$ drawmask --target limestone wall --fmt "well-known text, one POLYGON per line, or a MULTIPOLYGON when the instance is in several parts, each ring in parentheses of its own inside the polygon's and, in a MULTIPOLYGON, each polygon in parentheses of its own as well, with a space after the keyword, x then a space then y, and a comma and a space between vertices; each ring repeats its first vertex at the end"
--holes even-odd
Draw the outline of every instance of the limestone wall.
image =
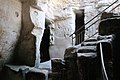
MULTIPOLYGON (((45 21, 49 23, 50 31, 50 48, 49 50, 51 59, 52 58, 63 58, 65 49, 70 46, 72 46, 72 39, 69 37, 71 33, 72 34, 75 30, 75 15, 73 11, 72 7, 76 7, 72 5, 73 3, 73 1, 69 0, 35 0, 37 1, 32 3, 34 3, 36 8, 41 9, 41 11, 45 13, 45 20, 44 18, 40 18, 43 19, 40 21, 47 20, 45 21)), ((78 4, 77 2, 74 4, 78 4)), ((35 31, 34 33, 36 33, 35 31)))
POLYGON ((20 2, 17 0, 0 0, 0 67, 5 63, 10 61, 12 59, 14 48, 18 39, 20 34, 21 24, 21 2, 20 2))
POLYGON ((19 40, 16 46, 15 50, 14 54, 15 52, 14 57, 14 61, 13 59, 14 63, 19 64, 23 64, 21 65, 25 64, 24 65, 34 66, 35 60, 35 51, 36 53, 35 48, 36 50, 35 45, 36 40, 34 39, 36 39, 34 35, 31 34, 32 30, 33 30, 34 26, 31 20, 30 15, 30 8, 31 2, 29 1, 23 1, 22 4, 22 21, 21 19, 22 23, 22 26, 20 35, 19 40))
POLYGON ((48 11, 47 15, 48 14, 52 15, 49 12, 49 11, 53 13, 52 19, 50 15, 49 17, 50 21, 52 21, 51 26, 50 24, 51 30, 52 35, 53 33, 53 41, 51 40, 53 45, 50 46, 50 57, 53 58, 63 58, 65 49, 70 46, 72 45, 72 41, 70 37, 69 38, 70 34, 72 34, 75 30, 75 15, 72 8, 73 6, 71 5, 72 1, 70 0, 50 0, 52 1, 48 2, 48 7, 49 5, 48 11))
MULTIPOLYGON (((97 13, 98 15, 98 10, 96 9, 96 5, 98 1, 99 0, 84 0, 84 8, 85 20, 84 20, 86 24, 89 20, 90 20, 95 16, 96 16, 97 13)), ((97 29, 98 23, 95 24, 90 28, 86 31, 85 32, 85 39, 89 38, 90 36, 94 34, 97 29)), ((94 21, 98 19, 97 17, 96 19, 95 19, 91 22, 85 26, 85 28, 90 27, 88 26, 94 22, 94 21)))

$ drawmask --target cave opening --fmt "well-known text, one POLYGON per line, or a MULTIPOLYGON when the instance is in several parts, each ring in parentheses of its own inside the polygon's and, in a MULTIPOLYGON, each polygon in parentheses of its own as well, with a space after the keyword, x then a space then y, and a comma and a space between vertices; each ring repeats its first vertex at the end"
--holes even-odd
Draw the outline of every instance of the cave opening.
POLYGON ((40 46, 40 52, 41 56, 40 59, 41 57, 41 62, 44 62, 50 60, 49 50, 50 44, 50 28, 46 22, 45 27, 45 28, 44 32, 40 46))

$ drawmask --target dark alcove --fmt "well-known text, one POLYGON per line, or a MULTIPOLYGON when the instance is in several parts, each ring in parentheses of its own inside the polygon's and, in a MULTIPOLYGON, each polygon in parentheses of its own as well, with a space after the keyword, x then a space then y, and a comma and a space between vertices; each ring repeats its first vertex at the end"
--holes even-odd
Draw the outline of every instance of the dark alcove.
POLYGON ((48 25, 46 24, 45 23, 45 28, 44 32, 40 46, 40 51, 41 55, 40 59, 41 57, 41 62, 44 62, 50 60, 49 49, 50 43, 49 45, 50 41, 50 29, 48 25))
POLYGON ((76 41, 75 41, 75 44, 77 45, 78 44, 81 43, 82 41, 84 41, 84 31, 83 30, 84 30, 84 26, 83 26, 84 25, 84 10, 75 10, 74 12, 75 12, 76 15, 75 25, 76 27, 75 27, 75 31, 77 32, 75 34, 76 35, 76 41), (81 29, 80 28, 81 28, 81 29), (80 30, 79 30, 80 29, 80 30))

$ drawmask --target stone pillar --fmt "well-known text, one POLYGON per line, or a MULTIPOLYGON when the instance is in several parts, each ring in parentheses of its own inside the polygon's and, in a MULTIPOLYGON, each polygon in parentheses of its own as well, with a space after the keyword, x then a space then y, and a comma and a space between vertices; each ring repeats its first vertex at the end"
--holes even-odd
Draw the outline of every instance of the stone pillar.
POLYGON ((36 53, 35 48, 35 38, 31 33, 32 29, 33 31, 34 26, 31 20, 30 15, 30 3, 31 5, 30 1, 24 1, 26 2, 22 2, 22 25, 21 34, 18 42, 16 48, 15 52, 15 56, 13 57, 15 57, 14 62, 15 60, 15 64, 20 64, 25 65, 34 66, 35 62, 35 51, 36 53))
POLYGON ((40 63, 40 45, 42 37, 44 32, 45 24, 45 13, 42 11, 40 11, 32 7, 30 7, 30 14, 32 22, 34 25, 34 29, 33 27, 32 33, 36 38, 36 54, 35 67, 38 67, 40 63))
POLYGON ((23 1, 23 6, 22 10, 23 8, 22 12, 23 18, 22 22, 23 24, 21 34, 20 41, 19 39, 18 45, 16 49, 17 54, 16 55, 16 56, 18 60, 17 62, 16 60, 17 63, 31 66, 39 67, 40 61, 40 45, 42 37, 44 32, 45 24, 45 16, 46 6, 46 2, 44 1, 34 0, 30 0, 32 1, 23 1))
POLYGON ((32 33, 36 38, 36 54, 35 67, 39 67, 40 65, 40 46, 41 42, 45 27, 45 13, 47 10, 47 0, 41 0, 43 1, 39 0, 37 0, 31 4, 30 10, 30 14, 31 20, 34 25, 34 27, 32 31, 32 33))

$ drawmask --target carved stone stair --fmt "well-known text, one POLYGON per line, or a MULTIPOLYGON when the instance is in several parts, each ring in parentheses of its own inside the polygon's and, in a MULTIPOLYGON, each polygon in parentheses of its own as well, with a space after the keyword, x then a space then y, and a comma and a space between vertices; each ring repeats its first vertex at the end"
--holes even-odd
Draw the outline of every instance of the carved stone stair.
MULTIPOLYGON (((77 57, 77 63, 78 67, 79 75, 81 79, 79 80, 99 80, 103 79, 101 77, 101 68, 100 55, 99 51, 100 51, 99 47, 99 43, 102 42, 103 46, 104 49, 107 49, 105 50, 104 51, 104 58, 105 62, 105 66, 107 66, 107 68, 111 69, 111 65, 109 68, 108 64, 109 66, 109 62, 112 62, 110 61, 111 60, 107 61, 109 57, 110 51, 111 53, 111 49, 110 45, 111 46, 109 42, 112 41, 112 37, 114 36, 110 35, 107 35, 109 36, 99 36, 95 39, 90 39, 85 41, 81 43, 81 47, 78 48, 77 57)), ((106 72, 110 72, 109 70, 106 72)))
POLYGON ((95 76, 99 74, 97 72, 98 68, 97 65, 98 67, 97 53, 97 39, 93 38, 94 39, 90 39, 85 41, 81 43, 81 47, 78 49, 77 56, 77 62, 78 68, 80 79, 81 80, 97 80, 98 76, 95 76))

